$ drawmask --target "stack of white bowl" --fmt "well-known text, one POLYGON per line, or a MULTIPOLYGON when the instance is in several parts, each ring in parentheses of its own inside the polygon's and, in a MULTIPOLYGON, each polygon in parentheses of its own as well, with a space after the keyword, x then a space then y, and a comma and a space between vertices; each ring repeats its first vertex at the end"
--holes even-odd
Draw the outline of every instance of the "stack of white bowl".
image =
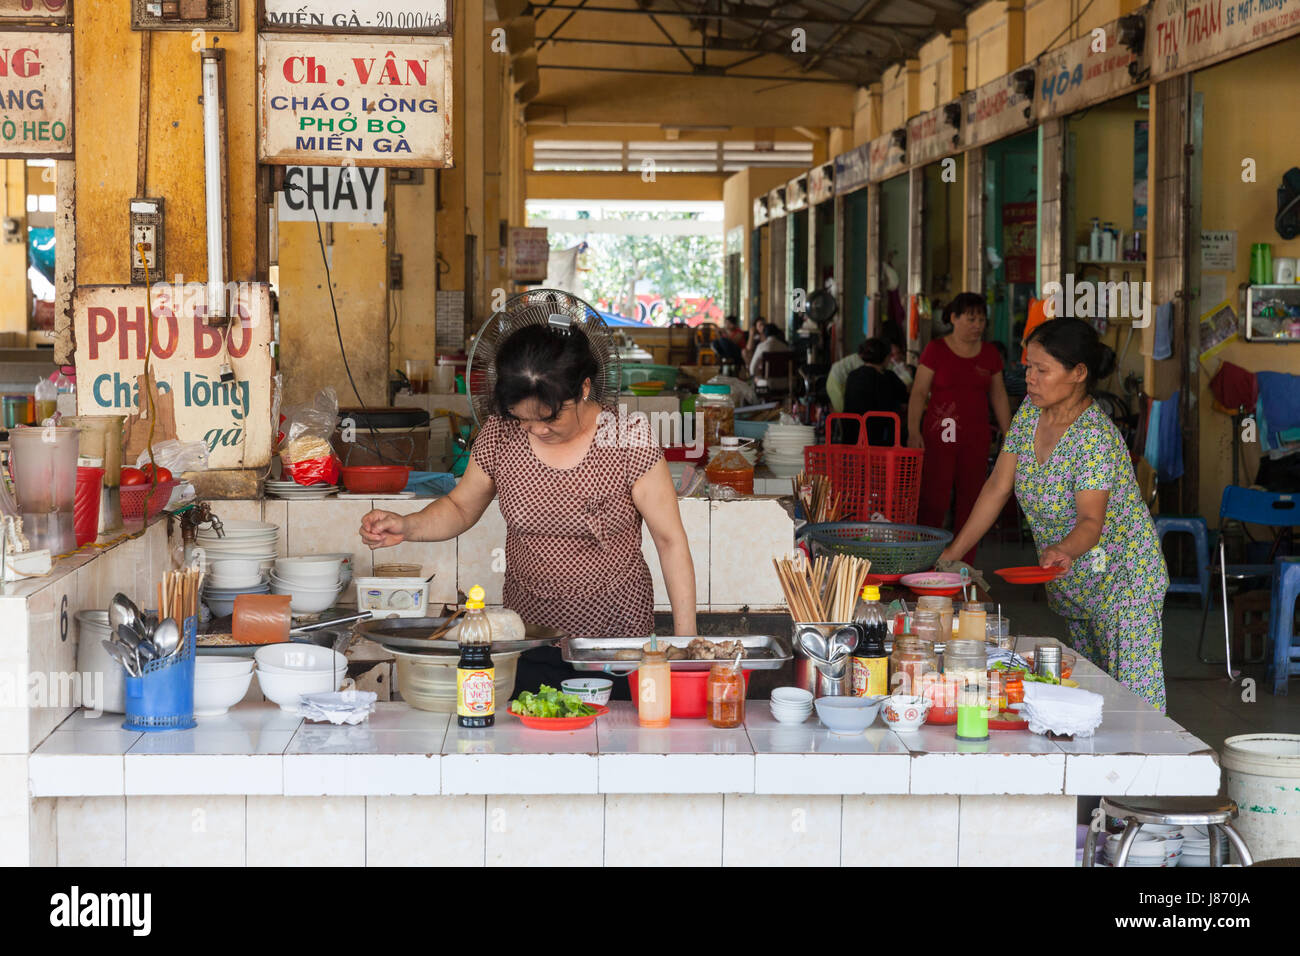
POLYGON ((270 591, 267 574, 278 548, 279 531, 277 525, 267 522, 229 519, 222 522, 224 535, 218 536, 213 528, 200 528, 196 534, 196 543, 204 552, 205 572, 203 600, 217 617, 232 614, 235 597, 241 593, 264 594, 270 591))
POLYGON ((813 696, 811 692, 797 687, 779 687, 772 690, 770 701, 771 714, 778 722, 786 724, 800 724, 807 720, 813 709, 813 696))
POLYGON ((300 614, 322 612, 333 605, 344 587, 342 559, 336 555, 321 556, 308 555, 276 558, 270 576, 272 593, 291 596, 290 608, 293 613, 300 614))
POLYGON ((813 426, 774 424, 768 426, 763 442, 763 453, 764 461, 772 472, 779 477, 792 477, 804 470, 804 448, 814 442, 815 434, 813 426))
POLYGON ((325 693, 337 690, 347 674, 347 658, 336 651, 310 644, 292 643, 281 643, 261 647, 255 652, 256 672, 262 693, 286 712, 297 713, 301 697, 306 694, 325 693))
MULTIPOLYGON (((1210 847, 1208 829, 1203 826, 1188 826, 1180 828, 1183 836, 1183 850, 1177 864, 1181 867, 1207 867, 1211 866, 1210 847)), ((1221 835, 1219 842, 1218 865, 1222 866, 1229 861, 1227 839, 1221 835)))
POLYGON ((251 682, 255 663, 253 659, 237 657, 215 657, 201 656, 196 659, 194 702, 194 713, 197 718, 217 717, 225 714, 229 708, 244 699, 251 682))
MULTIPOLYGON (((1126 862, 1126 867, 1169 867, 1177 865, 1182 852, 1183 838, 1178 827, 1166 827, 1145 825, 1133 839, 1126 862)), ((1113 834, 1107 838, 1104 852, 1107 865, 1115 866, 1122 834, 1113 834)))

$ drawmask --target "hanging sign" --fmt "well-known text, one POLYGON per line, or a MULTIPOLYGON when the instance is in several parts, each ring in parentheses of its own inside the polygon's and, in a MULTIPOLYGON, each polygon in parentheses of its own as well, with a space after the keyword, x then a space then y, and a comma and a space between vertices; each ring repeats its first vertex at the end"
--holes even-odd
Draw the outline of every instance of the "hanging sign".
POLYGON ((1300 3, 1291 0, 1154 0, 1147 18, 1147 56, 1153 80, 1209 64, 1245 50, 1266 45, 1300 32, 1300 3))
POLYGON ((868 184, 870 180, 869 151, 870 144, 863 144, 835 158, 835 190, 837 195, 845 194, 868 184))
POLYGON ((263 0, 262 24, 268 29, 279 30, 305 29, 320 32, 332 31, 349 32, 381 32, 386 34, 413 33, 443 33, 449 29, 447 0, 376 0, 364 4, 350 0, 263 0))
POLYGON ((29 20, 41 19, 67 21, 72 10, 70 0, 0 0, 0 19, 29 20))
POLYGON ((546 281, 549 269, 549 255, 548 232, 547 228, 527 227, 511 227, 508 236, 508 253, 509 275, 512 280, 529 283, 541 283, 546 281))
POLYGON ((270 164, 444 168, 452 165, 451 60, 450 37, 388 37, 378 40, 302 34, 259 36, 259 160, 270 164))
MULTIPOLYGON (((957 126, 950 125, 948 116, 954 112, 946 106, 941 106, 909 120, 907 128, 908 164, 927 164, 957 151, 961 148, 960 133, 960 113, 955 115, 957 126)), ((948 104, 960 109, 960 103, 948 104)))
POLYGON ((378 224, 384 223, 386 174, 381 168, 305 166, 290 166, 285 169, 284 179, 285 187, 278 195, 278 221, 285 222, 340 222, 378 224))
MULTIPOLYGON (((1028 96, 1017 91, 1016 74, 1008 74, 964 95, 965 118, 963 133, 963 145, 967 148, 983 145, 1027 129, 1032 125, 1034 116, 1033 105, 1028 96)), ((1032 91, 1036 82, 1033 68, 1027 67, 1020 71, 1030 73, 1029 87, 1032 91)))
POLYGON ((907 150, 896 142, 893 131, 871 141, 869 145, 869 177, 872 182, 881 182, 896 175, 904 170, 907 164, 907 150))
POLYGON ((834 163, 826 163, 819 166, 813 167, 808 174, 808 194, 810 203, 816 205, 834 196, 835 172, 834 163))
POLYGON ((1044 54, 1037 60, 1038 82, 1035 110, 1039 120, 1072 113, 1090 105, 1108 100, 1123 94, 1135 85, 1133 77, 1144 68, 1145 52, 1141 58, 1119 42, 1119 21, 1114 21, 1104 26, 1104 39, 1090 33, 1057 49, 1044 54))
POLYGON ((0 142, 0 157, 19 158, 32 155, 56 158, 73 158, 73 61, 71 28, 64 29, 0 32, 0 142))
POLYGON ((149 415, 147 391, 142 400, 147 342, 152 341, 149 377, 153 384, 156 433, 171 434, 183 441, 203 441, 209 449, 209 469, 261 468, 269 463, 271 443, 271 314, 269 285, 257 283, 232 283, 229 290, 232 317, 227 331, 208 326, 204 320, 207 286, 201 282, 175 286, 161 281, 150 288, 153 322, 148 321, 144 286, 79 286, 73 293, 78 414, 119 414, 128 416, 128 431, 149 415), (233 371, 233 381, 221 382, 223 365, 233 371))
POLYGON ((785 203, 787 212, 794 212, 804 209, 807 205, 807 176, 800 176, 788 182, 785 189, 785 203))

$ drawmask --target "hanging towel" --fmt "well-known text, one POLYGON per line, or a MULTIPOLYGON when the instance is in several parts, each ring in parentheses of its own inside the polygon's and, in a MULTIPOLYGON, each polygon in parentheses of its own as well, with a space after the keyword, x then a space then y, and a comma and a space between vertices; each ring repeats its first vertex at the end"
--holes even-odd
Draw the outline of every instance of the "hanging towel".
POLYGON ((1219 404, 1230 409, 1244 409, 1248 412, 1255 408, 1259 393, 1259 384, 1255 374, 1233 363, 1224 361, 1210 382, 1210 388, 1219 404))
POLYGON ((1285 432, 1300 426, 1300 376, 1277 372, 1259 372, 1256 376, 1259 388, 1259 402, 1263 406, 1270 428, 1278 432, 1285 432))
POLYGON ((1151 400, 1147 415, 1147 422, 1143 455, 1154 471, 1159 472, 1159 437, 1161 408, 1163 403, 1157 400, 1151 400))
POLYGON ((1183 475, 1182 439, 1180 425, 1179 391, 1175 391, 1170 399, 1160 404, 1158 436, 1159 453, 1158 480, 1166 482, 1176 480, 1183 475))
POLYGON ((1163 360, 1171 358, 1173 354, 1172 347, 1174 307, 1172 302, 1166 302, 1156 307, 1154 337, 1152 357, 1157 360, 1163 360))

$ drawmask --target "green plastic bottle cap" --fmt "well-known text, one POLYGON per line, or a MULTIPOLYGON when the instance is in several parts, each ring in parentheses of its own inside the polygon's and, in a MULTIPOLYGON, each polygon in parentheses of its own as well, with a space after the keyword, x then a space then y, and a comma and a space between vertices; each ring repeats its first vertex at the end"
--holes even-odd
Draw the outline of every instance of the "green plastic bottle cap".
POLYGON ((731 392, 731 386, 727 385, 710 385, 706 384, 699 387, 699 391, 703 394, 725 394, 729 395, 731 392))

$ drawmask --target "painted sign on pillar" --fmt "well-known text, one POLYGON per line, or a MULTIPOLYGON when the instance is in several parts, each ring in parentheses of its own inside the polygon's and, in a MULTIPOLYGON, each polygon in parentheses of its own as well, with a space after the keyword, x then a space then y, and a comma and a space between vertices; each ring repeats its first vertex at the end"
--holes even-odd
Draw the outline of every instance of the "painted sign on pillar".
POLYGON ((65 21, 70 17, 70 0, 0 0, 0 19, 19 19, 23 20, 44 19, 65 21))
POLYGON ((815 205, 830 199, 834 195, 835 177, 835 165, 829 162, 812 168, 808 175, 808 197, 811 204, 815 205))
POLYGON ((909 120, 907 128, 908 162, 914 165, 928 163, 958 151, 961 147, 960 134, 960 102, 953 102, 921 114, 909 120))
POLYGON ((1155 0, 1148 15, 1146 36, 1147 54, 1153 81, 1220 60, 1235 53, 1272 43, 1290 35, 1300 34, 1300 5, 1293 0, 1155 0))
POLYGON ((907 164, 907 155, 905 144, 901 144, 891 131, 869 142, 869 177, 872 182, 881 182, 903 171, 907 164))
POLYGON ((0 157, 19 158, 32 155, 56 158, 73 158, 73 44, 71 28, 45 30, 0 32, 0 107, 0 157))
POLYGON ((1035 110, 1040 120, 1075 112, 1087 106, 1111 99, 1124 93, 1135 85, 1134 75, 1141 75, 1143 67, 1139 57, 1120 42, 1119 20, 1099 28, 1105 35, 1089 33, 1057 49, 1044 54, 1037 60, 1038 82, 1035 110))
POLYGON ((284 190, 278 194, 278 218, 280 222, 313 221, 318 217, 321 222, 342 222, 380 224, 384 223, 386 174, 378 168, 305 166, 286 167, 284 178, 284 190))
POLYGON ((964 95, 965 120, 963 128, 963 145, 967 148, 984 145, 1029 128, 1033 124, 1034 112, 1031 97, 1036 85, 1036 74, 1033 67, 1027 67, 988 83, 964 95))
POLYGON ((529 227, 510 227, 508 237, 508 266, 510 278, 515 281, 529 283, 540 283, 546 281, 549 269, 549 255, 548 232, 547 228, 529 227))
POLYGON ((270 164, 441 168, 452 166, 452 58, 450 37, 387 37, 370 41, 342 35, 260 35, 259 40, 259 160, 270 164))
POLYGON ((271 444, 271 315, 269 285, 244 283, 232 284, 229 331, 207 326, 204 319, 207 285, 198 282, 178 287, 160 282, 151 287, 152 321, 143 286, 79 286, 72 295, 76 346, 78 414, 119 414, 128 416, 128 431, 147 419, 149 406, 145 376, 146 351, 150 356, 149 380, 153 388, 155 423, 167 425, 158 434, 173 433, 182 441, 203 441, 209 449, 209 469, 261 468, 269 463, 271 444), (223 365, 233 372, 233 381, 221 382, 223 365))
POLYGON ((835 162, 834 188, 837 195, 844 194, 866 185, 869 181, 870 170, 869 161, 869 144, 864 143, 836 157, 835 162))

